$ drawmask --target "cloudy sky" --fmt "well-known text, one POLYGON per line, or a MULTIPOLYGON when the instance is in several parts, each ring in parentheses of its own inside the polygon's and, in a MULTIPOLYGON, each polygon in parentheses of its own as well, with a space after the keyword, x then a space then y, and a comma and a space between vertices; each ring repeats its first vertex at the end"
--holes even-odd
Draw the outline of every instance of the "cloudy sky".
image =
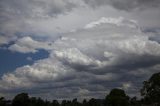
POLYGON ((0 3, 0 96, 4 96, 10 99, 18 93, 27 92, 32 96, 41 97, 47 99, 69 99, 76 98, 80 99, 85 98, 103 98, 112 88, 119 88, 123 89, 131 96, 139 96, 139 91, 142 86, 142 82, 148 79, 152 74, 160 71, 160 4, 160 0, 1 0, 0 3))

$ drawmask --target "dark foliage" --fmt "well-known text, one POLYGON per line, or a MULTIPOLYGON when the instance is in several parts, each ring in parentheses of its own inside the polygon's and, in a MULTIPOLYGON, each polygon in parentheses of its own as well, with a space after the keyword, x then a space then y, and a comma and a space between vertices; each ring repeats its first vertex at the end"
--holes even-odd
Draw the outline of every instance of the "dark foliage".
POLYGON ((40 98, 33 97, 29 97, 27 93, 23 93, 16 95, 12 101, 8 100, 7 100, 3 97, 0 98, 0 106, 160 106, 160 73, 155 73, 157 74, 153 74, 149 80, 144 82, 143 88, 141 90, 141 95, 144 97, 140 100, 136 100, 138 99, 136 97, 130 98, 126 95, 124 90, 115 88, 116 89, 112 89, 110 93, 107 95, 105 99, 96 99, 92 98, 89 100, 84 99, 82 102, 79 102, 76 98, 72 100, 64 100, 60 102, 56 100, 50 101, 44 100, 40 98))
POLYGON ((29 106, 29 97, 27 93, 20 93, 22 94, 18 94, 17 97, 16 95, 12 102, 12 106, 29 106))
POLYGON ((106 96, 106 102, 108 106, 128 106, 129 104, 129 98, 125 93, 123 90, 119 89, 112 89, 109 95, 106 96))
POLYGON ((141 95, 144 96, 143 102, 147 104, 159 104, 160 106, 160 73, 155 73, 155 75, 154 73, 148 81, 144 81, 143 84, 144 84, 142 89, 141 90, 141 95))

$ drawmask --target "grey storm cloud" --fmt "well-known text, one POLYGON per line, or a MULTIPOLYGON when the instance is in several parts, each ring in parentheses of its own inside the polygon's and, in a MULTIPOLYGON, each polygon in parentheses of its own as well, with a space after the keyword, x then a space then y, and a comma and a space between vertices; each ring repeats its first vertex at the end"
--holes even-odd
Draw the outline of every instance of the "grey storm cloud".
POLYGON ((97 19, 108 14, 108 16, 117 16, 121 15, 125 17, 129 15, 129 16, 133 17, 137 20, 140 20, 141 24, 148 27, 158 27, 159 25, 159 0, 151 0, 153 1, 147 0, 46 0, 1 0, 0 5, 0 45, 7 44, 12 41, 14 41, 20 36, 27 36, 25 35, 37 36, 41 37, 42 36, 47 36, 52 37, 55 39, 61 35, 61 34, 81 28, 87 23, 89 22, 97 19), (89 7, 98 7, 100 6, 104 6, 104 8, 98 8, 94 9, 89 7), (138 10, 138 11, 131 13, 133 12, 127 12, 134 9, 138 10), (126 14, 125 13, 119 10, 127 10, 126 14), (144 10, 143 12, 139 14, 139 11, 140 10, 144 10), (153 8, 158 8, 154 11, 153 8))
POLYGON ((58 15, 58 14, 62 14, 68 11, 69 11, 77 5, 71 2, 72 1, 58 0, 59 1, 53 0, 46 0, 48 1, 42 0, 2 0, 0 4, 1 10, 0 8, 1 14, 1 16, 5 18, 14 18, 14 16, 21 18, 22 17, 37 18, 41 18, 54 17, 58 15), (11 16, 13 17, 7 17, 8 13, 9 14, 13 15, 11 16))
POLYGON ((138 9, 138 10, 150 8, 155 8, 160 6, 160 1, 158 0, 84 0, 86 3, 93 7, 97 7, 105 5, 110 5, 117 9, 129 11, 131 10, 138 9))
POLYGON ((42 23, 42 25, 39 25, 39 23, 43 22, 49 19, 52 21, 49 22, 49 23, 53 21, 53 20, 50 19, 54 19, 56 18, 60 15, 62 15, 66 14, 71 11, 71 10, 77 6, 76 1, 71 1, 73 0, 68 1, 64 0, 40 0, 1 0, 0 5, 0 36, 1 40, 0 41, 0 45, 9 43, 10 41, 14 41, 16 38, 18 36, 22 33, 28 35, 28 34, 33 35, 43 35, 44 32, 46 36, 47 35, 46 33, 52 32, 52 35, 55 30, 53 31, 51 31, 55 28, 49 28, 42 23))
POLYGON ((159 19, 160 13, 159 15, 160 0, 1 0, 0 5, 0 45, 11 43, 7 49, 11 51, 22 53, 34 53, 41 49, 43 49, 49 52, 49 57, 35 62, 31 65, 26 65, 18 68, 12 72, 4 73, 0 80, 0 95, 11 97, 20 92, 25 91, 35 96, 40 96, 44 98, 57 99, 84 98, 98 97, 103 98, 110 89, 117 87, 126 90, 128 94, 137 96, 137 93, 142 86, 142 82, 148 78, 154 73, 159 71, 160 67, 160 40, 159 19), (120 18, 109 18, 110 15, 114 17, 118 17, 120 18), (119 17, 121 14, 123 17, 119 17))
POLYGON ((90 23, 85 26, 82 29, 70 32, 62 36, 58 39, 53 42, 43 42, 36 40, 31 37, 25 37, 21 38, 8 48, 11 50, 23 53, 27 52, 33 52, 39 49, 43 49, 48 50, 50 54, 48 58, 36 61, 33 65, 28 65, 21 67, 17 68, 14 72, 7 73, 3 75, 0 81, 0 89, 1 95, 7 95, 7 93, 13 94, 21 91, 25 91, 30 93, 35 96, 40 96, 48 98, 63 99, 70 99, 70 97, 84 98, 99 97, 99 98, 104 97, 109 90, 116 87, 126 90, 128 94, 132 95, 136 95, 142 85, 142 82, 148 78, 152 73, 159 71, 160 63, 160 45, 158 42, 149 39, 149 36, 140 29, 138 23, 134 20, 129 20, 122 17, 116 18, 109 18, 103 17, 98 20, 90 23))

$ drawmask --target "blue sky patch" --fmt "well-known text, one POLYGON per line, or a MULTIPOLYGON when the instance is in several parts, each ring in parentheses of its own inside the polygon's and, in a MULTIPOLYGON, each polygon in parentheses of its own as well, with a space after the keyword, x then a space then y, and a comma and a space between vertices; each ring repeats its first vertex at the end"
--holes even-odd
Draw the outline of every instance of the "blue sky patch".
POLYGON ((13 71, 17 68, 25 65, 29 65, 33 64, 36 60, 47 58, 49 54, 47 51, 43 50, 39 50, 38 52, 34 53, 30 53, 22 54, 24 53, 13 52, 9 50, 5 49, 0 49, 0 76, 1 76, 5 73, 13 71))

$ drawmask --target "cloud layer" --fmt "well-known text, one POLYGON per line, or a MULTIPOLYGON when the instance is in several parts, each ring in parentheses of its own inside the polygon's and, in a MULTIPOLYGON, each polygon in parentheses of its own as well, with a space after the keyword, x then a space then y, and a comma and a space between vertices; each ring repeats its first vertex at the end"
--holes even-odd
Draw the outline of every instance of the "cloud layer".
POLYGON ((42 0, 2 0, 0 4, 0 39, 0 45, 7 44, 11 42, 9 41, 13 41, 21 36, 26 36, 31 35, 29 36, 47 37, 51 37, 55 39, 60 36, 60 34, 64 33, 81 28, 84 25, 89 22, 97 19, 103 16, 112 16, 114 17, 122 15, 128 18, 132 17, 141 22, 143 24, 140 26, 155 27, 159 27, 159 19, 158 17, 160 16, 159 11, 159 0, 151 0, 153 1, 147 0, 103 0, 60 0, 46 0, 48 1, 42 0), (131 11, 134 10, 133 12, 129 12, 127 11, 131 11), (124 10, 123 12, 119 10, 124 10))
POLYGON ((160 1, 158 0, 151 0, 153 1, 147 0, 84 0, 86 3, 93 7, 97 7, 105 5, 110 5, 114 7, 115 8, 122 10, 128 11, 138 9, 138 10, 140 9, 155 8, 160 6, 160 1))
POLYGON ((24 37, 20 38, 11 45, 8 49, 22 53, 35 52, 39 49, 44 49, 49 51, 50 55, 48 58, 41 60, 37 61, 32 65, 28 65, 18 68, 13 72, 4 74, 0 82, 0 90, 2 95, 9 93, 15 93, 25 91, 37 96, 42 96, 47 98, 51 98, 60 99, 74 97, 80 98, 101 97, 105 96, 108 91, 112 88, 117 87, 125 89, 130 95, 136 94, 139 90, 144 80, 149 77, 152 73, 157 72, 160 66, 160 44, 157 42, 149 39, 149 36, 145 33, 141 31, 137 22, 133 20, 129 20, 122 17, 118 18, 109 18, 103 17, 98 20, 90 23, 84 26, 84 28, 71 32, 65 34, 53 42, 48 42, 50 41, 43 42, 35 40, 31 37, 24 37))

